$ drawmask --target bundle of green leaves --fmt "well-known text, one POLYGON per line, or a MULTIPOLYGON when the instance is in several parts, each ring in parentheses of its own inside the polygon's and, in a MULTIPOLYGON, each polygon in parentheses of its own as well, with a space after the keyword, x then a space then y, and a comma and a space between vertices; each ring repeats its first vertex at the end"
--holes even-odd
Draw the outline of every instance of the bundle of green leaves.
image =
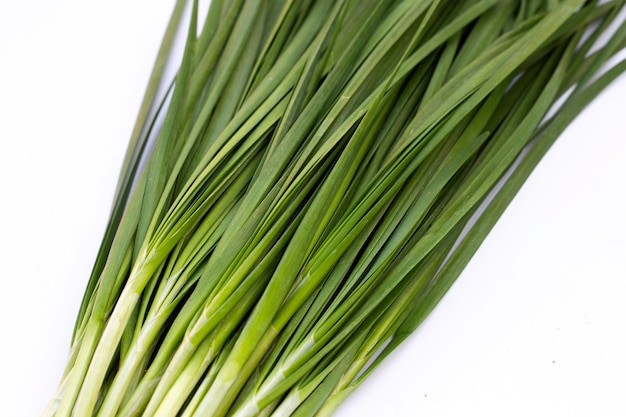
POLYGON ((626 45, 626 24, 606 35, 625 1, 539 0, 462 2, 449 0, 212 0, 206 19, 200 19, 194 2, 181 65, 164 98, 156 94, 187 1, 177 1, 128 150, 107 229, 77 318, 68 365, 46 416, 328 416, 421 323, 448 290, 537 163, 573 118, 626 67, 624 60, 600 73, 601 66, 626 45))

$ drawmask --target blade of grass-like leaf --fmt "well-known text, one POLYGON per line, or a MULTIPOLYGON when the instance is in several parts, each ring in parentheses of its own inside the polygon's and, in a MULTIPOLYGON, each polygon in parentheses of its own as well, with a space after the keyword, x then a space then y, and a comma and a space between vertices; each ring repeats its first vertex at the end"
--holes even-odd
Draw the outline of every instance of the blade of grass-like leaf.
POLYGON ((76 355, 74 361, 69 363, 64 374, 68 376, 66 384, 63 388, 63 396, 59 404, 54 404, 55 410, 48 409, 44 412, 60 416, 64 415, 59 410, 63 411, 62 406, 67 409, 72 407, 71 403, 75 401, 95 348, 103 327, 106 313, 110 309, 109 300, 110 289, 114 282, 125 256, 128 251, 132 251, 132 241, 141 210, 141 202, 145 185, 145 180, 140 180, 135 190, 123 217, 120 223, 120 232, 116 234, 111 247, 111 252, 103 269, 102 274, 95 289, 97 292, 92 296, 90 316, 85 318, 81 331, 80 346, 72 348, 72 355, 76 355))
MULTIPOLYGON (((215 74, 210 94, 206 99, 202 107, 199 119, 207 118, 212 113, 227 82, 233 67, 237 61, 240 54, 243 50, 247 39, 253 26, 252 22, 255 18, 258 12, 260 3, 257 1, 250 0, 245 2, 235 24, 234 31, 239 35, 230 38, 225 47, 226 51, 224 57, 220 59, 215 70, 215 74)), ((162 195, 160 199, 155 199, 158 203, 154 203, 150 212, 154 214, 151 219, 151 224, 150 228, 154 230, 158 222, 165 216, 166 210, 166 202, 171 198, 170 194, 175 183, 175 177, 170 175, 168 183, 160 184, 159 190, 162 195)), ((178 111, 182 111, 183 104, 180 103, 181 110, 173 105, 180 106, 174 102, 175 95, 169 108, 178 111)), ((183 95, 187 89, 185 77, 187 77, 187 73, 181 77, 185 82, 185 90, 181 89, 178 91, 184 91, 181 95, 181 101, 184 100, 183 95)), ((167 118, 162 133, 166 131, 166 136, 171 133, 166 130, 167 124, 167 118)), ((192 95, 186 102, 191 103, 195 101, 192 95)), ((179 117, 179 113, 173 113, 175 117, 179 117)), ((196 90, 192 90, 189 94, 194 94, 196 90)), ((193 48, 189 48, 190 56, 193 48)), ((148 238, 152 237, 152 234, 147 234, 148 238)), ((185 116, 183 111, 181 118, 185 116)), ((180 122, 180 126, 184 125, 180 122)), ((175 166, 179 166, 178 162, 175 166)))
POLYGON ((566 21, 568 17, 582 2, 581 0, 567 0, 562 3, 559 8, 551 12, 511 46, 481 66, 475 71, 472 65, 468 66, 456 76, 451 79, 431 100, 431 104, 423 106, 421 112, 417 115, 407 133, 406 138, 401 141, 396 150, 395 155, 417 134, 426 126, 430 126, 443 118, 444 114, 476 90, 476 94, 471 95, 468 102, 478 102, 503 81, 538 47, 555 31, 566 21))
MULTIPOLYGON (((217 357, 203 378, 202 382, 197 388, 191 399, 186 405, 180 416, 182 417, 191 417, 195 412, 201 400, 212 383, 216 376, 218 371, 227 358, 228 353, 232 350, 236 337, 236 336, 229 340, 225 346, 220 351, 217 357)), ((122 417, 131 417, 127 414, 122 414, 122 417)))
POLYGON ((570 98, 542 132, 532 147, 472 227, 465 236, 423 298, 407 322, 400 329, 392 342, 381 355, 373 366, 377 366, 384 358, 419 326, 435 307, 449 289, 465 267, 519 190, 551 146, 570 123, 597 95, 626 70, 626 61, 622 61, 604 74, 577 95, 570 98))
POLYGON ((165 67, 170 55, 174 39, 179 27, 182 15, 188 0, 177 0, 173 10, 154 64, 133 130, 122 166, 118 183, 114 196, 111 218, 108 222, 102 242, 79 309, 72 339, 74 340, 82 321, 89 301, 105 263, 113 241, 115 232, 118 227, 122 217, 136 172, 148 138, 146 130, 148 123, 148 119, 151 109, 155 106, 157 92, 162 80, 165 67))
MULTIPOLYGON (((229 122, 238 108, 239 103, 243 96, 246 80, 248 79, 253 66, 258 60, 257 55, 263 27, 261 18, 253 26, 250 34, 245 41, 245 46, 231 72, 222 92, 219 96, 215 109, 205 127, 201 137, 193 145, 193 149, 181 172, 176 178, 179 185, 174 193, 179 194, 182 187, 189 179, 208 148, 229 122)), ((262 13, 266 7, 261 7, 262 13)))
MULTIPOLYGON (((316 352, 307 340, 303 340, 303 345, 306 350, 306 356, 301 356, 303 352, 303 347, 301 346, 297 349, 293 349, 296 361, 288 356, 281 365, 276 367, 272 375, 268 376, 268 384, 260 388, 258 393, 254 397, 256 401, 261 401, 266 398, 271 399, 275 394, 275 390, 284 390, 287 382, 276 376, 281 375, 290 379, 293 372, 303 372, 300 368, 306 359, 307 367, 314 366, 316 361, 309 359, 316 352)), ((335 343, 328 343, 323 336, 319 342, 319 346, 324 346, 323 351, 332 348, 333 344, 341 343, 342 338, 337 339, 335 343)), ((280 329, 280 325, 274 323, 274 329, 280 329)), ((313 344, 317 347, 317 341, 313 344)), ((318 356, 323 354, 319 352, 318 356)), ((281 313, 285 311, 284 308, 281 313)))
MULTIPOLYGON (((223 346, 244 317, 253 306, 266 281, 265 279, 258 279, 255 284, 240 300, 231 311, 227 319, 223 321, 212 336, 205 339, 200 346, 207 345, 206 352, 198 349, 183 370, 174 374, 175 379, 173 384, 162 391, 157 387, 142 415, 146 417, 152 416, 167 417, 177 414, 204 372, 217 355, 223 346)), ((273 259, 268 256, 268 262, 260 267, 259 274, 266 272, 266 268, 270 266, 273 259)), ((167 370, 163 377, 168 377, 167 370)))
POLYGON ((189 97, 185 105, 184 113, 188 115, 191 114, 206 85, 210 75, 214 70, 220 56, 225 49, 226 44, 231 35, 245 0, 235 0, 228 3, 222 9, 223 17, 210 16, 220 23, 211 29, 212 35, 209 39, 205 39, 201 38, 202 44, 198 43, 197 53, 202 54, 194 59, 199 61, 194 67, 189 82, 189 97))
POLYGON ((423 265, 416 270, 406 288, 401 290, 397 298, 374 323, 372 330, 367 332, 366 338, 359 346, 359 350, 356 354, 354 360, 344 368, 340 378, 335 379, 334 385, 325 388, 326 392, 319 406, 319 415, 329 415, 339 403, 336 399, 340 399, 347 393, 352 391, 357 384, 351 383, 358 375, 361 380, 366 375, 363 370, 381 347, 385 345, 391 333, 402 323, 411 303, 420 295, 432 276, 436 273, 456 239, 461 231, 460 227, 440 243, 439 247, 429 255, 423 265))
POLYGON ((356 377, 365 378, 366 374, 363 369, 369 370, 369 363, 381 348, 385 346, 398 327, 404 323, 406 317, 412 309, 411 308, 423 293, 424 289, 431 281, 431 277, 435 275, 458 237, 462 229, 459 227, 448 235, 417 270, 413 273, 409 283, 406 288, 376 323, 372 330, 368 333, 367 338, 361 346, 352 364, 345 372, 334 388, 334 394, 349 386, 356 377))
MULTIPOLYGON (((277 262, 277 257, 293 233, 294 225, 290 225, 282 236, 272 245, 271 249, 251 271, 247 272, 248 277, 243 285, 238 286, 230 298, 218 304, 218 309, 215 313, 219 318, 214 328, 219 328, 225 320, 229 321, 236 317, 235 313, 241 304, 250 299, 247 305, 251 308, 269 279, 271 271, 277 262)), ((154 412, 159 404, 157 401, 165 395, 183 367, 187 364, 190 356, 201 342, 207 336, 206 332, 200 337, 193 337, 193 328, 188 331, 192 335, 185 338, 191 342, 183 345, 178 349, 164 373, 155 392, 152 396, 152 400, 144 413, 147 416, 154 412)), ((230 328, 231 333, 235 327, 230 328)))
MULTIPOLYGON (((313 258, 309 272, 305 271, 306 279, 302 284, 298 291, 300 292, 309 286, 315 286, 316 280, 321 278, 326 274, 322 271, 320 275, 315 269, 319 269, 324 264, 328 265, 324 268, 326 268, 333 263, 329 260, 335 257, 339 254, 341 254, 344 249, 340 249, 334 244, 330 243, 313 258), (316 258, 319 261, 315 261, 316 258)), ((281 309, 280 317, 286 318, 290 316, 288 313, 291 309, 292 299, 281 309)), ((413 197, 407 201, 412 201, 421 191, 424 185, 423 183, 420 187, 419 182, 416 184, 411 186, 412 193, 415 193, 413 197)), ((336 234, 338 236, 342 235, 344 236, 341 240, 341 244, 344 245, 349 241, 347 230, 341 231, 337 231, 336 234)), ((438 161, 431 164, 431 169, 437 170, 443 159, 440 161, 438 161)), ((386 221, 392 221, 395 216, 389 213, 386 217, 386 221)), ((430 177, 421 171, 419 177, 420 178, 427 179, 430 177)), ((350 293, 350 287, 349 285, 344 288, 343 293, 347 294, 350 293)), ((403 217, 405 212, 404 210, 408 210, 408 206, 399 213, 403 213, 399 216, 397 221, 403 217)), ((394 226, 385 226, 391 231, 396 227, 394 223, 390 224, 394 226)), ((471 138, 472 130, 469 130, 468 133, 469 138, 471 138)), ((280 323, 283 319, 277 318, 278 321, 275 323, 280 323)), ((382 244, 386 239, 380 240, 380 236, 378 239, 382 244)), ((473 146, 477 146, 481 143, 479 141, 473 146)), ((334 304, 339 304, 339 301, 335 301, 334 304)), ((424 195, 432 195, 428 193, 424 193, 424 195)), ((447 153, 441 153, 442 156, 447 153)), ((339 295, 339 300, 341 299, 341 295, 339 295)), ((302 295, 298 295, 298 297, 302 297, 302 295)), ((322 267, 321 271, 325 270, 323 268, 322 267)), ((372 252, 376 253, 377 251, 372 252)), ((350 228, 351 226, 347 226, 350 228)))
POLYGON ((282 400, 280 405, 272 415, 273 417, 304 416, 309 416, 314 415, 315 411, 319 408, 330 391, 342 374, 352 361, 356 353, 358 348, 367 334, 366 328, 360 334, 356 335, 338 351, 337 357, 328 363, 318 367, 315 371, 311 373, 315 377, 309 377, 291 390, 287 396, 282 400))
MULTIPOLYGON (((269 284, 266 293, 271 294, 277 291, 277 296, 269 296, 265 298, 267 305, 258 303, 249 322, 255 324, 244 327, 241 340, 250 339, 246 342, 237 343, 234 350, 231 354, 232 359, 225 364, 214 384, 201 404, 199 409, 204 413, 211 413, 219 407, 224 395, 224 391, 228 391, 232 381, 231 374, 239 372, 243 359, 249 356, 268 325, 261 324, 272 319, 264 312, 268 308, 276 309, 276 303, 274 299, 289 288, 276 279, 272 279, 269 284)), ((253 208, 261 193, 265 193, 268 182, 273 180, 277 171, 284 163, 267 165, 271 172, 258 176, 262 183, 253 187, 254 193, 248 196, 249 206, 253 208)), ((351 54, 356 55, 357 47, 346 55, 345 64, 337 69, 336 76, 331 74, 323 85, 330 89, 334 89, 341 82, 349 69, 347 64, 350 60, 351 54)), ((289 270, 300 267, 302 256, 291 258, 285 255, 274 276, 282 276, 290 273, 280 271, 284 269, 289 270)), ((298 124, 298 129, 304 128, 307 124, 312 122, 316 112, 315 107, 323 104, 324 96, 329 93, 320 92, 321 102, 313 106, 307 106, 306 117, 300 125, 296 122, 294 130, 298 124)), ((369 25, 364 27, 364 31, 370 30, 383 7, 379 6, 371 15, 369 25)), ((285 154, 277 148, 277 154, 283 158, 289 155, 289 151, 285 154)), ((299 141, 292 141, 289 146, 295 145, 299 141)), ((295 247, 292 242, 286 251, 290 252, 289 247, 295 247)))
POLYGON ((502 2, 486 12, 479 17, 471 31, 467 36, 454 60, 454 64, 450 70, 449 79, 459 72, 473 61, 483 50, 485 45, 489 45, 497 39, 503 31, 504 26, 515 5, 513 2, 502 2))
MULTIPOLYGON (((203 322, 197 323, 198 331, 194 329, 189 331, 190 335, 188 341, 195 341, 194 344, 199 343, 212 328, 211 323, 218 325, 220 317, 224 317, 229 312, 228 306, 237 301, 236 292, 233 298, 227 298, 232 296, 232 290, 226 293, 225 303, 219 303, 214 301, 218 295, 212 295, 207 302, 207 310, 203 314, 203 322)), ((173 353, 178 339, 186 330, 186 326, 178 326, 174 323, 172 330, 164 342, 158 356, 153 363, 146 376, 147 381, 156 378, 159 373, 161 368, 166 365, 169 359, 169 355, 173 353)), ((304 192, 300 197, 292 202, 293 206, 290 213, 294 213, 308 193, 304 192)), ((259 248, 261 255, 268 245, 262 243, 259 245, 251 245, 252 248, 259 248)), ((247 281, 243 284, 244 286, 254 282, 254 275, 245 276, 247 281)), ((262 235, 272 241, 275 235, 271 231, 267 234, 262 235)), ((279 222, 274 225, 277 230, 280 230, 284 223, 279 222)), ((245 259, 254 262, 258 255, 251 257, 246 256, 245 259)), ((233 280, 236 284, 232 289, 244 288, 238 284, 238 280, 233 280)), ((185 355, 180 363, 184 365, 185 355)), ((280 248, 280 245, 275 245, 275 249, 280 248)), ((186 349, 182 345, 179 349, 186 349)), ((289 216, 293 215, 288 213, 286 214, 289 216)))
MULTIPOLYGON (((76 406, 73 405, 73 395, 64 398, 59 408, 58 417, 69 416, 74 406, 78 415, 90 415, 97 401, 98 391, 123 330, 123 325, 127 320, 133 309, 138 298, 137 293, 133 294, 131 286, 126 286, 108 324, 104 330, 97 347, 94 351, 92 361, 84 377, 84 382, 81 376, 78 382, 82 387, 76 398, 76 406)), ((186 89, 184 79, 192 57, 191 51, 195 37, 197 13, 197 2, 194 2, 193 11, 183 63, 179 72, 179 83, 176 87, 170 108, 160 137, 165 137, 164 132, 170 135, 176 125, 178 103, 183 101, 186 89)), ((164 186, 164 180, 159 174, 152 178, 148 174, 141 211, 152 213, 151 204, 156 205, 158 196, 154 194, 164 186)), ((168 141, 162 142, 157 141, 157 145, 146 169, 156 169, 165 163, 166 158, 164 153, 168 145, 168 141)), ((142 220, 152 216, 149 214, 139 218, 139 230, 136 236, 140 241, 143 237, 142 228, 142 220)), ((140 258, 139 263, 141 269, 143 262, 140 258)), ((132 274, 129 283, 133 280, 132 274)), ((147 270, 145 274, 151 274, 147 270)))
POLYGON ((559 64, 552 77, 534 106, 525 118, 523 124, 516 129, 510 137, 508 145, 499 147, 500 151, 494 153, 491 157, 484 160, 484 166, 472 172, 467 180, 467 185, 460 191, 459 195, 464 197, 473 191, 473 197, 463 201, 457 197, 454 198, 444 214, 434 222, 429 232, 411 249, 409 254, 395 267, 397 271, 412 269, 423 255, 420 254, 428 253, 432 244, 427 242, 439 241, 437 237, 447 232, 478 200, 479 196, 484 194, 497 180, 497 179, 512 162, 526 142, 523 138, 527 138, 532 135, 533 126, 538 124, 552 101, 562 79, 568 60, 564 59, 559 64), (486 191, 478 191, 482 189, 486 191))
MULTIPOLYGON (((264 42, 259 53, 259 58, 255 64, 245 87, 243 96, 247 97, 252 89, 254 90, 267 73, 272 66, 276 64, 276 60, 281 56, 280 53, 284 48, 290 34, 293 35, 292 31, 296 23, 298 9, 294 6, 294 0, 283 0, 271 3, 274 8, 278 8, 282 2, 282 7, 277 15, 273 16, 273 20, 266 25, 266 29, 267 35, 263 37, 264 42)), ((312 10, 309 14, 313 14, 316 10, 312 10)), ((309 17, 308 21, 314 20, 309 17)))
MULTIPOLYGON (((321 342, 329 338, 330 333, 328 332, 333 328, 325 326, 324 328, 321 328, 316 331, 316 335, 314 344, 320 343, 320 344, 328 342, 321 342)), ((412 269, 427 252, 430 250, 418 251, 413 249, 411 255, 407 255, 406 259, 410 262, 412 269)), ((339 316, 344 317, 344 315, 350 315, 351 319, 350 326, 352 326, 356 323, 358 323, 358 319, 350 311, 340 312, 342 313, 336 312, 339 316)), ((389 283, 383 286, 384 290, 380 291, 380 296, 384 296, 389 289, 394 287, 394 284, 389 283)), ((433 230, 437 230, 437 234, 441 236, 442 230, 433 226, 433 230)), ((349 302, 345 304, 353 307, 354 309, 357 304, 354 302, 349 302)), ((368 302, 374 303, 371 305, 375 305, 375 298, 370 297, 368 302)), ((401 261, 396 268, 404 269, 402 260, 401 261)), ((366 307, 365 312, 372 308, 371 306, 370 307, 366 307)), ((402 273, 398 276, 402 276, 406 273, 402 273)), ((361 313, 359 313, 358 317, 362 317, 361 313)), ((306 347, 307 351, 311 348, 310 347, 306 347)), ((300 362, 294 362, 295 365, 300 362)), ((446 229, 446 231, 442 233, 448 233, 446 229)), ((359 290, 354 296, 360 292, 359 290)), ((416 248, 420 247, 418 244, 416 248)))
POLYGON ((196 49, 194 53, 194 61, 192 67, 197 68, 198 67, 205 51, 208 49, 210 44, 215 36, 216 33, 222 20, 222 13, 227 10, 225 0, 212 0, 209 5, 208 12, 203 24, 202 30, 197 40, 196 49))
MULTIPOLYGON (((344 195, 343 191, 349 184, 357 169, 368 147, 368 143, 372 141, 380 128, 379 126, 387 114, 376 101, 374 106, 379 111, 368 113, 357 129, 333 171, 328 178, 323 186, 328 186, 326 193, 330 190, 342 190, 338 195, 344 195), (337 179, 341 179, 344 184, 336 183, 337 179), (355 149, 354 144, 358 144, 355 149)), ((298 307, 299 303, 303 302, 313 290, 316 285, 309 285, 307 291, 301 291, 307 287, 302 287, 302 283, 312 284, 308 274, 305 270, 305 281, 297 284, 298 288, 298 296, 291 295, 288 303, 284 305, 279 314, 280 317, 289 317, 298 307)), ((287 320, 280 319, 274 321, 273 326, 276 329, 280 329, 286 322, 287 320)), ((321 191, 316 197, 317 201, 325 201, 329 199, 321 191)), ((328 209, 328 203, 325 208, 314 208, 310 209, 315 213, 322 212, 328 209)), ((318 232, 313 233, 313 236, 320 234, 322 229, 318 225, 318 232)), ((436 8, 437 3, 432 3, 431 12, 436 8)), ((419 31, 414 34, 414 40, 419 38, 419 31)), ((388 104, 394 103, 392 100, 387 100, 388 104)), ((324 275, 323 273, 319 275, 320 280, 324 275)), ((389 82, 394 77, 392 75, 387 82, 389 82)), ((320 224, 319 220, 314 222, 314 224, 320 224)), ((382 95, 377 101, 383 100, 382 95)), ((321 223, 322 227, 327 221, 321 223)), ((409 44, 407 51, 411 48, 409 44)), ((397 64, 396 69, 400 66, 397 64)))
POLYGON ((600 49, 598 58, 595 61, 587 70, 578 81, 576 88, 576 90, 580 90, 597 72, 605 61, 617 51, 619 47, 626 39, 626 23, 622 23, 611 37, 604 47, 600 49))
MULTIPOLYGON (((175 285, 170 278, 166 282, 173 285, 169 293, 164 288, 159 290, 148 314, 149 318, 147 323, 135 336, 129 358, 122 363, 110 390, 102 405, 101 414, 114 413, 123 392, 128 390, 128 384, 132 376, 136 372, 137 368, 144 360, 146 353, 177 302, 177 298, 186 284, 184 278, 193 273, 194 268, 185 263, 184 265, 175 265, 177 279, 175 285)), ((240 179, 231 185, 224 199, 215 206, 215 214, 209 213, 206 219, 206 225, 212 230, 216 230, 219 236, 220 230, 218 225, 219 219, 224 219, 224 215, 220 213, 223 205, 230 206, 231 202, 247 183, 245 177, 240 179)), ((208 241, 203 249, 211 248, 215 244, 208 241)), ((217 239, 210 234, 203 239, 217 239)), ((184 257, 191 256, 185 253, 184 257)), ((253 170, 253 165, 248 169, 253 170)))
MULTIPOLYGON (((310 91, 312 85, 314 86, 318 85, 321 75, 316 69, 328 43, 341 24, 342 17, 345 13, 345 0, 337 2, 327 18, 327 22, 321 29, 313 44, 313 48, 307 59, 307 62, 292 93, 286 110, 274 134, 274 138, 267 153, 271 153, 277 141, 284 136, 286 132, 293 124, 305 105, 310 99, 311 92, 310 91)), ((260 166, 263 169, 264 164, 260 166)))

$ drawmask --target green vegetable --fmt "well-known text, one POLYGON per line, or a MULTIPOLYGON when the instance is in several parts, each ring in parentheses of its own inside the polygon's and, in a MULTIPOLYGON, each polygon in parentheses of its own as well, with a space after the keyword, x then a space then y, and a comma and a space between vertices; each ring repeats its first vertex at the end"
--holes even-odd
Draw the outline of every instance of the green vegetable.
POLYGON ((110 219, 76 322, 69 361, 57 393, 44 416, 319 416, 328 415, 424 320, 453 283, 537 163, 572 119, 626 67, 624 60, 597 77, 600 67, 626 43, 626 24, 621 24, 593 54, 591 47, 615 19, 625 1, 549 1, 339 0, 213 0, 199 31, 198 2, 194 2, 182 60, 167 99, 155 96, 186 2, 177 1, 129 146, 110 219))

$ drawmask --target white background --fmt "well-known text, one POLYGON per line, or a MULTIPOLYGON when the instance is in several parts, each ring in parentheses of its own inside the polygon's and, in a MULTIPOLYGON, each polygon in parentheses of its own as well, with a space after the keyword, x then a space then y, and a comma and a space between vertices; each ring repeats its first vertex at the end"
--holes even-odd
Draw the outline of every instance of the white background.
MULTIPOLYGON (((626 416, 626 215, 626 77, 621 78, 581 115, 545 158, 445 299, 426 322, 338 411, 337 416, 616 416, 626 416)), ((37 416, 54 391, 66 359, 73 323, 106 221, 127 141, 173 1, 0 1, 0 417, 37 416)))

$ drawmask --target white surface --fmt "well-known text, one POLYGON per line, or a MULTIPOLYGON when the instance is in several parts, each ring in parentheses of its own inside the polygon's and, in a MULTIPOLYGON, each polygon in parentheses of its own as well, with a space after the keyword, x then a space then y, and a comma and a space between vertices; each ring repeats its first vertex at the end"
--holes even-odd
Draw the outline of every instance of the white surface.
MULTIPOLYGON (((426 322, 339 410, 337 416, 605 416, 626 416, 626 339, 624 328, 626 313, 626 111, 626 78, 622 77, 573 124, 538 168, 446 298, 426 322)), ((125 147, 172 4, 171 0, 92 2, 3 0, 0 4, 0 254, 2 285, 0 292, 0 416, 37 416, 53 393, 65 363, 73 322, 104 228, 125 147)))

